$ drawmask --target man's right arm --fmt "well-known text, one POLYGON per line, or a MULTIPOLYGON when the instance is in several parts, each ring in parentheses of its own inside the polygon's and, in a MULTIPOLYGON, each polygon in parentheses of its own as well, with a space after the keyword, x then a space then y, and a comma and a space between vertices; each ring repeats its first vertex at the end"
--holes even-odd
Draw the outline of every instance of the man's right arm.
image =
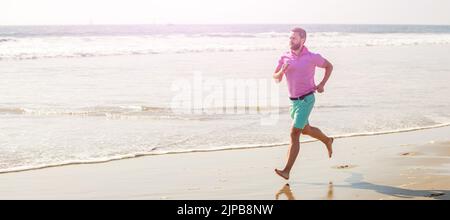
POLYGON ((273 75, 273 79, 274 78, 276 83, 277 83, 281 82, 284 74, 288 67, 288 65, 284 64, 282 66, 278 66, 275 71, 273 75))

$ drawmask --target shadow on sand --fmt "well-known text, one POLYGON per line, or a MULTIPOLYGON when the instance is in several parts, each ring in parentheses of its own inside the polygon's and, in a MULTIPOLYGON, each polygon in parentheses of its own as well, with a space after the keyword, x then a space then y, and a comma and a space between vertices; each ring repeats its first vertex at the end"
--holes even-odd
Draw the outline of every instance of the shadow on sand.
MULTIPOLYGON (((407 189, 384 185, 376 184, 364 181, 363 175, 358 173, 351 173, 351 176, 344 181, 350 184, 342 185, 334 185, 331 181, 329 184, 319 183, 304 183, 311 185, 319 185, 328 186, 328 192, 326 196, 327 199, 333 199, 333 191, 335 187, 339 188, 343 188, 360 189, 377 192, 378 193, 403 199, 428 198, 433 198, 437 200, 450 200, 450 190, 417 190, 407 189)), ((285 184, 276 194, 274 198, 278 200, 282 194, 286 195, 287 199, 291 200, 295 200, 294 194, 290 188, 290 184, 285 184)))

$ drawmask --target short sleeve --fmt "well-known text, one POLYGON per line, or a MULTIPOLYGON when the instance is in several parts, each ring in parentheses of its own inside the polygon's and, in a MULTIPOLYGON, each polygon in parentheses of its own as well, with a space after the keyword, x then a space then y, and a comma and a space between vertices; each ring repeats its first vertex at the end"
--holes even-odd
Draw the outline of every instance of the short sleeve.
POLYGON ((324 68, 325 66, 326 61, 325 58, 324 58, 319 54, 314 54, 312 55, 313 59, 313 63, 318 67, 320 67, 324 68))

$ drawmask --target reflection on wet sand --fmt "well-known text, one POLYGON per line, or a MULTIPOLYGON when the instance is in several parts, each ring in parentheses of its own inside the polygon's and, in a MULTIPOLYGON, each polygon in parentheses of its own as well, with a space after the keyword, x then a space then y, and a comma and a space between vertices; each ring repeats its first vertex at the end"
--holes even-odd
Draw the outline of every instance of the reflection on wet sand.
POLYGON ((285 194, 288 200, 295 200, 294 196, 290 188, 290 185, 289 184, 285 184, 276 194, 275 196, 276 200, 279 200, 279 196, 283 194, 285 194))
MULTIPOLYGON (((293 193, 291 189, 289 184, 285 184, 275 195, 275 199, 279 201, 280 195, 284 194, 287 198, 289 200, 295 200, 294 194, 293 193)), ((333 184, 330 180, 328 187, 328 190, 326 195, 326 199, 332 200, 333 198, 333 184)))
POLYGON ((328 187, 327 199, 330 200, 334 199, 333 198, 333 184, 330 180, 328 187))

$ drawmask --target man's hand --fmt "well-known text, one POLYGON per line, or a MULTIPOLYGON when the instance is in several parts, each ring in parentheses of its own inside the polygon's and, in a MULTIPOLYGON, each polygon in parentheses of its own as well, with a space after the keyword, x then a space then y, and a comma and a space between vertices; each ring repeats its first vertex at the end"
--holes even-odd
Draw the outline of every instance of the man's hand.
POLYGON ((289 64, 283 64, 281 68, 279 66, 277 69, 273 76, 273 77, 277 83, 281 82, 282 78, 289 66, 289 64))
POLYGON ((324 92, 324 85, 322 84, 320 84, 317 86, 316 87, 317 92, 322 93, 324 92))

